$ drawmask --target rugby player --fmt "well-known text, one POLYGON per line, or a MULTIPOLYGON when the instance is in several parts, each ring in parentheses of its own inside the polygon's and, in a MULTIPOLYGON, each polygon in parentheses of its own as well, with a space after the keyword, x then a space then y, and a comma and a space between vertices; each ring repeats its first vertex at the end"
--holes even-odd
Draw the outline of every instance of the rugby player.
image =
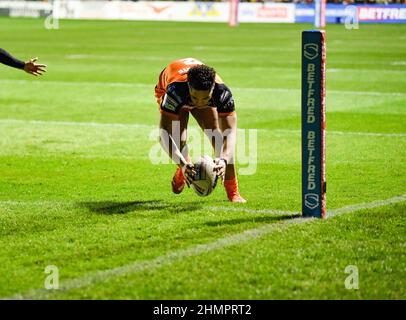
POLYGON ((4 64, 11 67, 23 70, 26 72, 35 76, 37 76, 41 75, 46 72, 46 65, 37 63, 38 58, 34 58, 29 60, 26 62, 24 62, 14 57, 9 53, 3 49, 0 48, 0 63, 4 64))
POLYGON ((173 61, 162 71, 155 89, 155 95, 161 113, 160 122, 161 135, 160 142, 163 148, 178 166, 172 181, 172 191, 177 194, 181 193, 186 183, 189 187, 192 182, 195 171, 188 153, 187 142, 187 126, 190 112, 201 128, 210 138, 215 154, 215 165, 214 169, 223 182, 229 201, 243 203, 247 202, 239 193, 234 157, 236 140, 237 122, 237 115, 235 109, 234 100, 231 92, 214 69, 193 58, 187 58, 173 61))

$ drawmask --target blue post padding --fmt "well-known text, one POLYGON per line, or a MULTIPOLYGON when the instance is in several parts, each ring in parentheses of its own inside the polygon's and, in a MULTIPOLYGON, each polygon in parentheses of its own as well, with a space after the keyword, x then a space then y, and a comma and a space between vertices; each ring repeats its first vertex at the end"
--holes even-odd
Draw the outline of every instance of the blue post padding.
POLYGON ((324 184, 323 186, 322 167, 323 163, 322 116, 323 83, 324 83, 322 68, 323 68, 323 52, 324 38, 323 31, 313 30, 302 32, 302 215, 308 217, 323 217, 323 206, 322 202, 324 184))

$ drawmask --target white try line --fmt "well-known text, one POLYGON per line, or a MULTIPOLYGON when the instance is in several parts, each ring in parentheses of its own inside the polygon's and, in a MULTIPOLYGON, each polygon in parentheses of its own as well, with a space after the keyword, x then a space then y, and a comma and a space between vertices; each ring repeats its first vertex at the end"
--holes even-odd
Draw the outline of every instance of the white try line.
MULTIPOLYGON (((115 82, 96 82, 84 81, 78 82, 47 80, 21 80, 1 79, 0 83, 5 83, 25 85, 27 84, 34 85, 42 85, 40 86, 48 85, 67 86, 82 87, 86 86, 105 87, 139 88, 146 88, 153 90, 156 84, 154 83, 137 83, 115 82)), ((339 94, 369 96, 383 96, 406 97, 406 92, 389 92, 367 91, 334 90, 327 90, 327 94, 339 94)), ((264 88, 256 87, 234 87, 233 90, 239 91, 266 92, 292 93, 292 92, 300 94, 301 90, 300 88, 270 88, 262 87, 264 88)), ((150 97, 153 97, 152 92, 150 97)))
POLYGON ((241 212, 253 214, 261 214, 282 215, 286 215, 294 217, 294 216, 298 216, 300 213, 292 211, 279 210, 275 209, 251 209, 242 207, 238 207, 232 206, 234 207, 218 206, 211 206, 206 208, 205 209, 205 210, 218 211, 226 211, 241 212))
MULTIPOLYGON (((73 207, 77 207, 77 202, 70 200, 0 200, 0 207, 26 206, 54 207, 59 209, 61 208, 72 209, 73 207)), ((278 215, 297 216, 300 214, 298 212, 282 210, 274 209, 251 209, 242 207, 228 206, 207 206, 197 210, 200 211, 223 211, 242 212, 252 214, 261 214, 278 215)), ((144 209, 148 211, 148 208, 144 209)))
MULTIPOLYGON (((2 298, 7 300, 12 299, 47 299, 52 298, 59 293, 63 293, 70 290, 82 288, 91 285, 105 282, 118 277, 132 275, 146 270, 150 271, 159 268, 163 266, 172 264, 187 258, 245 243, 262 237, 270 234, 276 231, 282 231, 292 225, 307 223, 314 221, 319 221, 318 219, 304 218, 291 218, 287 217, 287 220, 264 225, 260 227, 244 231, 234 235, 218 239, 210 243, 197 245, 184 249, 176 250, 150 260, 142 261, 136 261, 132 263, 115 268, 90 273, 82 277, 75 278, 61 283, 58 290, 35 289, 9 297, 2 298)), ((406 201, 406 194, 384 200, 375 201, 368 203, 363 203, 329 211, 328 217, 354 212, 359 210, 375 208, 406 201)), ((291 215, 291 212, 286 213, 291 215)))
MULTIPOLYGON (((151 129, 158 128, 158 124, 151 124, 129 123, 128 124, 122 123, 111 123, 85 122, 65 121, 43 120, 32 120, 10 119, 0 119, 0 124, 33 125, 37 125, 44 126, 48 125, 53 126, 83 127, 106 128, 140 129, 151 129)), ((338 135, 353 135, 357 136, 380 137, 406 137, 406 133, 390 133, 368 132, 355 132, 333 131, 327 130, 327 134, 338 135)), ((278 129, 253 129, 259 131, 270 132, 276 134, 289 135, 291 134, 298 135, 302 134, 300 130, 278 129)), ((239 130, 251 130, 254 128, 239 128, 239 130)), ((191 129, 198 129, 198 127, 193 125, 188 128, 191 129)))
POLYGON ((327 211, 327 217, 331 217, 357 211, 364 209, 370 209, 398 203, 406 201, 406 194, 405 194, 398 196, 384 200, 379 200, 367 203, 364 203, 346 206, 338 209, 330 210, 332 211, 327 211))

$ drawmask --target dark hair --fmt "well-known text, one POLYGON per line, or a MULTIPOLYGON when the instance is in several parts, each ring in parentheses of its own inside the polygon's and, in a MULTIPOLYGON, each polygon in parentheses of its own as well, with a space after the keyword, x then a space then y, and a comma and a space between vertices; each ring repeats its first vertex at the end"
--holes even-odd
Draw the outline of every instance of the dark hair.
POLYGON ((187 80, 189 84, 193 89, 198 90, 210 90, 214 84, 215 80, 216 73, 214 69, 208 66, 204 65, 198 65, 190 68, 187 75, 187 80))

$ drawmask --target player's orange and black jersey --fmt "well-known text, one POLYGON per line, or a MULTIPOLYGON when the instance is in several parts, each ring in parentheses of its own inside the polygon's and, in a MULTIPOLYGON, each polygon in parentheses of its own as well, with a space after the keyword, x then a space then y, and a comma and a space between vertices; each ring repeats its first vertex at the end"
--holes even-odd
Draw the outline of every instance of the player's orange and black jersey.
MULTIPOLYGON (((187 72, 192 66, 203 64, 202 62, 192 58, 187 58, 178 60, 177 60, 168 65, 160 74, 159 81, 155 88, 155 96, 161 111, 177 118, 181 109, 191 104, 189 90, 187 82, 187 72)), ((220 77, 216 74, 215 84, 211 99, 208 106, 216 108, 220 117, 229 115, 234 112, 235 108, 233 96, 229 88, 225 85, 220 77)))

